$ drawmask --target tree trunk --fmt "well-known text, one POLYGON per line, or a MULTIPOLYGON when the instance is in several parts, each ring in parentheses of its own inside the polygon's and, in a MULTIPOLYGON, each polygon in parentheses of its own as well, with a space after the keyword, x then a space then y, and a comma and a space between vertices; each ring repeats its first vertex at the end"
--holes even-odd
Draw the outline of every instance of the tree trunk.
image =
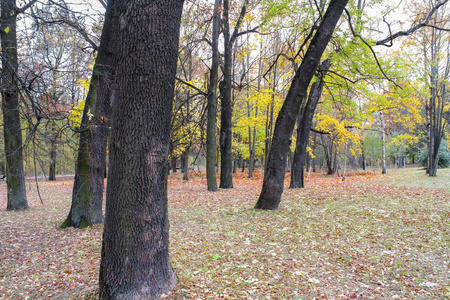
MULTIPOLYGON (((249 167, 249 171, 248 178, 252 178, 255 167, 255 162, 256 140, 256 135, 257 131, 256 129, 256 125, 254 125, 253 130, 253 135, 250 125, 249 128, 249 167)), ((258 68, 258 77, 257 92, 260 92, 261 87, 262 71, 262 49, 263 43, 261 39, 260 54, 258 68)), ((246 79, 247 77, 247 86, 250 87, 250 77, 247 73, 246 79)), ((255 120, 258 116, 258 105, 256 105, 255 110, 255 120)), ((249 59, 251 58, 249 54, 247 57, 247 65, 249 68, 250 64, 249 59)), ((251 118, 251 112, 249 107, 248 110, 248 117, 251 118)))
POLYGON ((174 156, 171 158, 171 162, 172 172, 175 173, 177 172, 177 158, 178 157, 174 156))
POLYGON ((186 147, 186 148, 182 155, 182 162, 181 160, 182 168, 183 177, 182 179, 186 181, 189 179, 188 176, 189 157, 189 153, 190 147, 186 147))
POLYGON ((234 43, 238 35, 238 31, 245 15, 249 0, 245 0, 236 23, 233 33, 231 34, 230 29, 229 12, 230 14, 229 0, 223 0, 223 9, 222 28, 224 39, 224 50, 223 73, 224 78, 219 87, 221 94, 221 116, 220 139, 221 160, 220 179, 220 188, 233 188, 232 175, 233 166, 232 143, 232 107, 233 103, 232 98, 232 76, 233 60, 232 56, 234 43))
POLYGON ((272 142, 273 125, 274 113, 274 106, 276 89, 277 75, 277 69, 276 65, 274 65, 273 82, 273 86, 271 100, 270 104, 268 104, 267 112, 266 125, 265 147, 265 166, 266 166, 268 162, 269 154, 272 142))
POLYGON ((232 86, 232 52, 233 44, 230 37, 229 18, 229 0, 224 0, 223 3, 223 20, 222 18, 224 41, 224 51, 223 74, 224 78, 220 85, 221 101, 221 116, 220 139, 221 160, 220 179, 220 188, 233 188, 232 177, 232 102, 231 98, 232 86))
MULTIPOLYGON (((430 94, 431 94, 428 105, 429 117, 428 115, 429 129, 428 134, 429 134, 428 157, 427 170, 429 177, 437 177, 437 172, 439 160, 439 149, 443 134, 443 119, 445 98, 449 96, 446 95, 446 83, 439 84, 438 55, 438 43, 435 29, 433 29, 432 50, 431 82, 430 94)), ((444 74, 444 78, 448 78, 448 74, 444 74)), ((449 66, 447 66, 448 71, 449 66)))
POLYGON ((435 177, 437 176, 437 172, 439 161, 439 149, 441 141, 441 136, 434 134, 433 140, 434 140, 432 151, 430 156, 431 156, 430 168, 428 173, 430 177, 435 177))
POLYGON ((118 40, 117 36, 118 22, 117 12, 111 4, 107 9, 99 49, 93 70, 88 94, 86 98, 81 125, 81 130, 79 144, 70 212, 65 221, 61 224, 62 228, 71 227, 82 228, 103 222, 102 205, 103 200, 104 180, 106 168, 106 152, 109 128, 109 120, 111 113, 111 104, 116 89, 114 76, 115 72, 114 56, 118 48, 118 40))
POLYGON ((2 76, 1 80, 2 102, 4 141, 4 145, 6 157, 7 205, 7 210, 23 210, 28 208, 26 196, 25 181, 23 166, 22 141, 22 134, 19 111, 19 89, 17 76, 18 64, 17 50, 16 15, 16 0, 1 0, 1 41, 2 63, 2 76), (5 30, 7 27, 9 31, 5 30))
POLYGON ((56 147, 56 143, 52 141, 51 145, 49 146, 51 147, 50 154, 49 176, 49 181, 55 181, 56 179, 56 160, 57 156, 56 147))
POLYGON ((207 191, 217 191, 217 183, 215 166, 216 164, 216 139, 217 95, 218 76, 219 66, 219 60, 218 41, 220 32, 221 6, 221 0, 215 0, 213 16, 212 42, 212 58, 207 96, 207 122, 206 145, 206 165, 207 187, 207 191))
POLYGON ((54 121, 49 121, 51 122, 50 127, 50 155, 49 176, 49 181, 55 181, 56 179, 56 169, 57 149, 58 130, 54 121))
POLYGON ((327 146, 327 144, 326 143, 322 135, 321 137, 323 149, 325 155, 325 159, 327 170, 327 175, 331 175, 335 173, 337 170, 337 159, 336 154, 337 156, 337 151, 335 148, 335 144, 334 144, 332 139, 331 138, 327 146))
POLYGON ((383 111, 380 111, 381 130, 382 138, 382 174, 386 174, 386 143, 385 128, 385 124, 383 111))
POLYGON ((361 141, 361 145, 362 157, 361 166, 364 172, 365 170, 366 172, 366 165, 365 150, 364 143, 365 142, 361 141))
POLYGON ((349 0, 332 0, 317 31, 310 44, 302 62, 295 75, 285 100, 276 121, 272 143, 267 164, 265 169, 263 187, 255 208, 260 209, 277 209, 280 202, 284 186, 284 178, 285 174, 284 169, 286 165, 286 155, 289 150, 290 144, 290 139, 302 101, 305 99, 310 82, 315 73, 320 62, 320 59, 331 37, 339 19, 348 1, 349 0))
POLYGON ((179 32, 183 0, 116 0, 120 23, 120 32, 115 32, 119 36, 121 48, 117 58, 118 92, 113 104, 113 124, 111 137, 105 223, 104 228, 100 272, 100 299, 159 299, 163 294, 167 294, 176 284, 176 277, 170 265, 168 250, 169 242, 169 228, 167 208, 167 173, 172 102, 173 98, 177 63, 179 32))
MULTIPOLYGON (((307 145, 315 111, 323 90, 323 77, 326 73, 321 73, 320 79, 312 84, 307 102, 304 107, 300 111, 298 123, 297 140, 293 163, 292 167, 290 188, 304 188, 304 164, 307 154, 307 145)), ((326 59, 321 65, 321 69, 326 72, 330 66, 330 59, 326 59)))

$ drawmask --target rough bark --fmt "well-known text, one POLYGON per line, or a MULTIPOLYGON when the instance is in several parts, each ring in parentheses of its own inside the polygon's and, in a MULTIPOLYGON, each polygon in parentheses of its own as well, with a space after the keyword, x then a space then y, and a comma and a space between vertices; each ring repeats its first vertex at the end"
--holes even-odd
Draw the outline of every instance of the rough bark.
POLYGON ((1 46, 2 58, 1 83, 4 138, 4 144, 6 157, 7 205, 7 210, 25 210, 28 206, 26 197, 25 180, 23 167, 22 140, 22 132, 20 123, 19 106, 19 88, 17 82, 18 59, 17 54, 16 11, 16 0, 1 0, 1 46))
POLYGON ((306 97, 309 84, 320 62, 320 59, 331 37, 339 19, 348 1, 349 0, 332 0, 329 5, 322 21, 308 48, 303 60, 296 73, 292 82, 285 100, 276 121, 272 143, 265 171, 262 190, 259 198, 255 206, 258 209, 277 209, 280 202, 284 186, 286 159, 290 144, 290 137, 294 128, 298 113, 302 102, 306 97))
POLYGON ((330 66, 330 59, 326 59, 322 64, 320 70, 325 73, 320 73, 319 80, 313 83, 310 89, 308 100, 305 105, 300 111, 298 122, 297 136, 297 140, 292 167, 290 188, 304 188, 304 164, 307 154, 307 145, 310 131, 315 111, 323 90, 323 77, 330 66))
POLYGON ((432 47, 431 54, 432 57, 430 93, 431 94, 427 104, 428 134, 428 151, 427 172, 430 177, 434 177, 437 176, 438 163, 439 159, 439 148, 443 134, 442 131, 442 124, 445 93, 445 84, 440 84, 439 81, 438 58, 437 41, 436 33, 433 31, 432 47))
POLYGON ((220 30, 221 0, 215 0, 215 3, 213 15, 213 21, 212 38, 211 42, 212 46, 212 58, 207 96, 207 100, 208 104, 207 109, 207 122, 206 145, 206 165, 207 187, 208 191, 217 191, 217 182, 215 166, 216 156, 216 149, 217 103, 218 72, 219 70, 219 59, 218 42, 220 30))
POLYGON ((119 17, 120 31, 116 33, 120 39, 120 49, 117 56, 117 94, 113 103, 113 113, 105 219, 100 270, 100 299, 159 299, 164 294, 168 293, 176 284, 176 277, 170 265, 168 250, 169 242, 169 228, 167 208, 167 176, 171 114, 177 63, 179 31, 183 0, 116 0, 119 17))
POLYGON ((60 227, 84 227, 103 222, 102 208, 104 185, 104 178, 106 167, 106 152, 109 128, 109 121, 111 113, 111 102, 115 92, 114 75, 115 70, 114 61, 114 55, 117 51, 118 43, 117 35, 118 23, 117 12, 111 4, 107 9, 98 53, 94 66, 89 89, 86 99, 81 124, 81 130, 72 197, 71 207, 68 216, 60 227))
POLYGON ((221 101, 221 109, 220 144, 220 150, 221 156, 220 167, 220 188, 233 188, 232 177, 232 172, 233 168, 232 164, 233 160, 232 153, 232 93, 231 89, 232 81, 232 50, 233 44, 231 41, 229 23, 229 0, 223 0, 223 17, 222 22, 223 26, 224 48, 223 76, 224 78, 220 85, 221 101))
POLYGON ((233 166, 232 143, 232 111, 233 107, 232 94, 232 70, 233 62, 232 55, 234 43, 238 35, 238 31, 245 15, 248 4, 248 0, 245 0, 237 20, 233 33, 230 32, 229 12, 230 14, 229 2, 231 1, 225 0, 223 2, 223 9, 222 28, 224 39, 224 44, 223 79, 220 86, 221 98, 221 116, 220 139, 221 160, 220 181, 220 188, 233 188, 232 176, 233 166))

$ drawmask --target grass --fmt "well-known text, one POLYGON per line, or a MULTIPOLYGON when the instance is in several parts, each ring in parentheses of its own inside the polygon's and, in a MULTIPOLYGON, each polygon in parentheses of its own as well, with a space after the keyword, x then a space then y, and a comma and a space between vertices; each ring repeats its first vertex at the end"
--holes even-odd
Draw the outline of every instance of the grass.
MULTIPOLYGON (((187 183, 172 175, 169 181, 169 207, 171 235, 171 260, 179 279, 178 287, 170 295, 171 299, 441 299, 450 298, 449 248, 450 174, 449 170, 439 170, 437 178, 426 178, 421 170, 403 170, 385 175, 362 174, 341 179, 317 174, 307 180, 305 189, 285 190, 279 210, 271 212, 253 210, 263 178, 246 179, 244 174, 236 174, 233 189, 207 192, 204 174, 194 174, 187 183)), ((102 226, 80 230, 70 229, 62 230, 57 227, 68 213, 70 204, 71 182, 43 183, 40 187, 45 206, 40 205, 32 185, 29 190, 30 210, 23 212, 0 211, 0 299, 73 299, 92 298, 96 297, 102 226)), ((0 191, 4 200, 5 188, 2 184, 0 191)))
POLYGON ((380 182, 394 186, 413 187, 436 188, 441 188, 450 191, 450 168, 444 169, 438 169, 437 177, 431 177, 427 176, 423 168, 416 168, 412 169, 400 169, 393 173, 385 180, 380 182))

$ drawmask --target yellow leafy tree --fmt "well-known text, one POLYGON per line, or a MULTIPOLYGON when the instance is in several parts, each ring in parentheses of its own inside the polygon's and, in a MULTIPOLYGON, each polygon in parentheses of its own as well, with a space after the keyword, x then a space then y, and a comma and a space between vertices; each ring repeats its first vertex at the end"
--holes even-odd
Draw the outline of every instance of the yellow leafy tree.
POLYGON ((350 121, 346 120, 340 121, 333 117, 329 115, 319 114, 317 117, 318 122, 316 128, 318 130, 325 132, 329 134, 331 139, 339 152, 340 152, 347 147, 352 155, 355 156, 361 152, 360 134, 355 130, 362 130, 363 128, 360 124, 350 121))

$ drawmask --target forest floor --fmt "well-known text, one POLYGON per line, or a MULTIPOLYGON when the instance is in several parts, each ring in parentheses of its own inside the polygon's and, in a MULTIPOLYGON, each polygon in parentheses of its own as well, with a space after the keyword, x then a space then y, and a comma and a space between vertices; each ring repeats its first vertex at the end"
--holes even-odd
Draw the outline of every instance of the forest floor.
MULTIPOLYGON (((241 172, 234 177, 234 189, 207 192, 205 174, 191 174, 189 181, 182 181, 179 174, 172 174, 169 179, 170 248, 172 265, 177 274, 179 283, 169 299, 445 299, 450 298, 450 170, 438 170, 438 178, 428 178, 421 169, 407 169, 382 175, 371 172, 347 175, 346 180, 316 173, 307 179, 305 189, 285 189, 278 211, 258 211, 253 208, 262 186, 262 176, 258 174, 250 180, 241 172)), ((39 201, 34 183, 26 183, 30 208, 22 212, 6 212, 6 183, 0 182, 0 299, 95 299, 97 292, 102 230, 101 225, 82 230, 58 228, 69 211, 73 181, 39 182, 43 205, 39 201)))

